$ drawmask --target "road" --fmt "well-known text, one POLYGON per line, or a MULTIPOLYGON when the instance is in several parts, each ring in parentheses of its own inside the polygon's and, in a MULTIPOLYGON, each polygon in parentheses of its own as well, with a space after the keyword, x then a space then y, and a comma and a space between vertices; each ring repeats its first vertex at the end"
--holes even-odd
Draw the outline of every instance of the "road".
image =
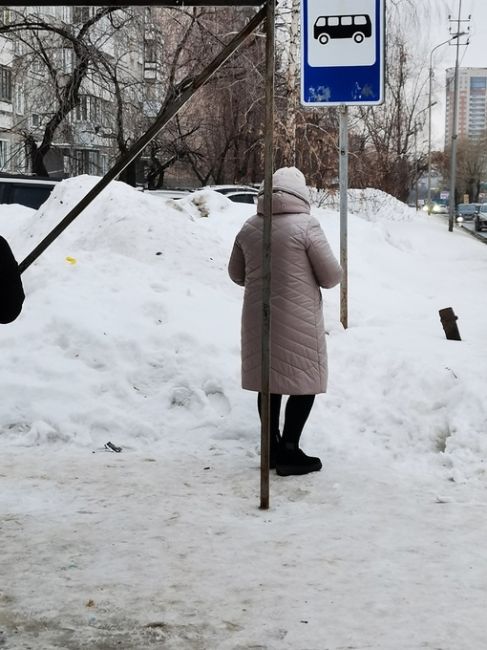
POLYGON ((461 227, 472 235, 485 243, 487 243, 487 231, 485 230, 478 232, 475 231, 473 222, 464 222, 461 227))

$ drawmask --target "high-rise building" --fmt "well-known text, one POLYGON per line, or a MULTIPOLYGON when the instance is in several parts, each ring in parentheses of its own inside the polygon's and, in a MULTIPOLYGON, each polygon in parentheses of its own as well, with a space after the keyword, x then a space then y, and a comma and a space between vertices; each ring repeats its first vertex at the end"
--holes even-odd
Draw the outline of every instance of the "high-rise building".
MULTIPOLYGON (((487 123, 487 68, 464 67, 458 69, 458 101, 457 130, 458 138, 478 139, 486 135, 487 123)), ((449 147, 451 142, 454 100, 454 68, 447 68, 446 73, 446 113, 445 148, 449 147)))

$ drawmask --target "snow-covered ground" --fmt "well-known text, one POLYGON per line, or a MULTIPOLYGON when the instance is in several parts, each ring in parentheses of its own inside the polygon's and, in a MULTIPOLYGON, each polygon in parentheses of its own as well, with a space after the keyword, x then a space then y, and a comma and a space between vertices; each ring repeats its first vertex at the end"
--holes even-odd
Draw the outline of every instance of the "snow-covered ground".
MULTIPOLYGON (((487 361, 487 247, 460 230, 449 233, 444 217, 428 217, 375 190, 352 194, 349 222, 349 329, 339 324, 339 288, 324 293, 330 364, 329 393, 318 398, 302 439, 304 449, 323 457, 324 471, 306 477, 271 477, 271 509, 259 510, 259 429, 254 394, 240 390, 239 327, 242 290, 230 282, 225 269, 235 234, 253 210, 206 190, 176 202, 138 192, 114 182, 23 275, 27 298, 22 316, 12 325, 1 327, 0 480, 0 645, 1 649, 183 650, 484 650, 486 646, 487 559, 486 555, 487 361), (446 341, 437 310, 451 306, 456 311, 462 342, 446 341), (124 448, 119 454, 104 450, 107 440, 124 448)), ((0 206, 0 231, 10 242, 20 262, 95 182, 94 178, 80 177, 62 182, 39 212, 16 206, 0 206)), ((332 209, 313 208, 338 256, 339 216, 332 209)))

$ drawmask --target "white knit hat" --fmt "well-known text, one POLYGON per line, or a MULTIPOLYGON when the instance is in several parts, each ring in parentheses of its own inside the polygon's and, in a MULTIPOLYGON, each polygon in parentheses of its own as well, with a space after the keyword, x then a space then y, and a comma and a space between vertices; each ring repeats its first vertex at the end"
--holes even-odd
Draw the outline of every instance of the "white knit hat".
MULTIPOLYGON (((302 172, 295 167, 284 167, 275 171, 273 175, 273 191, 283 191, 301 198, 309 204, 310 202, 310 197, 305 178, 302 172)), ((263 183, 259 192, 263 194, 263 183)))

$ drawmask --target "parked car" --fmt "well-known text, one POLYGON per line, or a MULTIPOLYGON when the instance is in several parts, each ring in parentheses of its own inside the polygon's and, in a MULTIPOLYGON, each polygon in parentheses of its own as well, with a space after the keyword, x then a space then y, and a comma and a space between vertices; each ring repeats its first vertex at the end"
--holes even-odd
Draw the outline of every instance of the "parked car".
POLYGON ((487 203, 485 203, 480 205, 480 209, 476 214, 474 224, 475 231, 479 232, 487 228, 487 203))
POLYGON ((0 173, 0 204, 19 204, 30 208, 37 209, 46 201, 58 181, 50 178, 24 175, 17 175, 0 173))
POLYGON ((473 221, 476 215, 480 209, 480 203, 461 203, 456 206, 455 216, 457 221, 463 220, 464 221, 473 221))
POLYGON ((211 186, 207 186, 199 189, 210 189, 226 196, 231 201, 239 203, 256 204, 257 202, 258 190, 252 186, 240 185, 215 185, 211 186))
POLYGON ((156 196, 165 199, 172 199, 177 200, 182 198, 190 193, 190 190, 171 190, 167 189, 161 190, 151 190, 145 189, 144 192, 152 196, 156 196))

